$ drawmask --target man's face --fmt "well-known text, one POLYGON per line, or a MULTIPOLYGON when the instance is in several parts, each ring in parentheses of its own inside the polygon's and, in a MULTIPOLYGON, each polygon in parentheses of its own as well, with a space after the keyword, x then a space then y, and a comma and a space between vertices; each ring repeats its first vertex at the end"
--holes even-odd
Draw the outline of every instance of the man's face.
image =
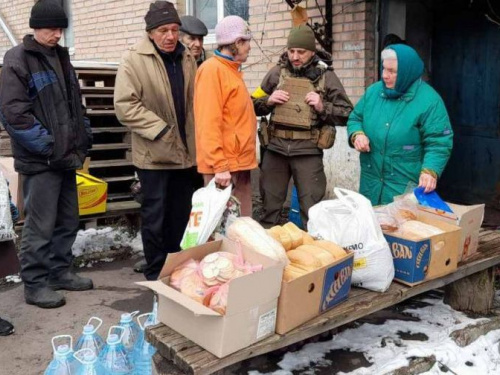
POLYGON ((383 61, 383 65, 382 78, 387 88, 392 89, 394 89, 396 84, 397 78, 398 67, 398 63, 397 59, 387 59, 383 61))
POLYGON ((202 53, 203 41, 203 36, 199 36, 186 34, 183 34, 181 41, 184 45, 186 45, 193 55, 196 61, 199 59, 202 53))
POLYGON ((63 28, 41 28, 34 30, 34 36, 36 41, 40 44, 46 47, 51 48, 55 47, 57 45, 63 34, 63 28))
POLYGON ((159 49, 163 52, 173 52, 176 48, 179 37, 179 24, 174 23, 162 25, 154 29, 149 32, 150 37, 154 42, 159 49))
POLYGON ((287 50, 289 60, 294 68, 298 69, 305 65, 306 63, 310 61, 313 56, 314 56, 315 52, 308 50, 300 48, 291 48, 287 50))

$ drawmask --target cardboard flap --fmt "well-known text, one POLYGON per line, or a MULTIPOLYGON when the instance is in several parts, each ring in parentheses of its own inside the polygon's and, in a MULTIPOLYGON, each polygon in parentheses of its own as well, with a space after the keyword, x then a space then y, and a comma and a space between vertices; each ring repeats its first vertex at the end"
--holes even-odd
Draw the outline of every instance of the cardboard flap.
POLYGON ((103 184, 107 183, 106 182, 98 178, 88 174, 76 172, 77 180, 77 184, 85 183, 85 180, 97 183, 103 184), (80 177, 80 182, 79 180, 80 177))
POLYGON ((158 293, 158 294, 175 301, 191 312, 195 315, 213 316, 222 317, 222 315, 185 295, 170 287, 161 281, 146 281, 144 282, 136 282, 136 284, 146 287, 158 293))

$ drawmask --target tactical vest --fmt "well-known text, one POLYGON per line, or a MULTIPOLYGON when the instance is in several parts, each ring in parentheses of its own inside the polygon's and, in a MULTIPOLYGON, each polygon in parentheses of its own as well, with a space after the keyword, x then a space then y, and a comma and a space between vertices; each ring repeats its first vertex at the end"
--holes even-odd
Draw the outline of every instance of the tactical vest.
POLYGON ((304 101, 306 94, 312 91, 318 92, 323 100, 325 89, 326 63, 325 67, 319 79, 314 82, 304 77, 294 77, 290 71, 285 67, 281 67, 278 85, 276 89, 284 90, 290 94, 290 98, 287 103, 276 106, 270 119, 271 123, 278 124, 287 128, 293 129, 310 130, 317 125, 317 115, 313 108, 304 101))

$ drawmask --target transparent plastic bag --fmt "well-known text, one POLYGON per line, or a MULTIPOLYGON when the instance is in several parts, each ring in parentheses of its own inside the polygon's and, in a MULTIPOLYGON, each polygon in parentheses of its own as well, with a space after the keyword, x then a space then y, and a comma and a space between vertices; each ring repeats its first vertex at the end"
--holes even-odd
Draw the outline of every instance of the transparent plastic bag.
POLYGON ((11 211, 10 196, 7 181, 0 171, 0 242, 14 240, 16 236, 13 226, 11 211))

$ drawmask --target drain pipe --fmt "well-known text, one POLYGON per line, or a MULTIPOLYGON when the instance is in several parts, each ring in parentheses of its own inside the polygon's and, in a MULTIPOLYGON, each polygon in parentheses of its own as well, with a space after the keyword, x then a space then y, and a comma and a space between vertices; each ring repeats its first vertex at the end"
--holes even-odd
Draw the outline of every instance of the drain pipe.
POLYGON ((9 27, 8 26, 3 17, 1 13, 0 15, 0 25, 3 30, 7 36, 13 46, 17 46, 18 44, 18 43, 9 27))

